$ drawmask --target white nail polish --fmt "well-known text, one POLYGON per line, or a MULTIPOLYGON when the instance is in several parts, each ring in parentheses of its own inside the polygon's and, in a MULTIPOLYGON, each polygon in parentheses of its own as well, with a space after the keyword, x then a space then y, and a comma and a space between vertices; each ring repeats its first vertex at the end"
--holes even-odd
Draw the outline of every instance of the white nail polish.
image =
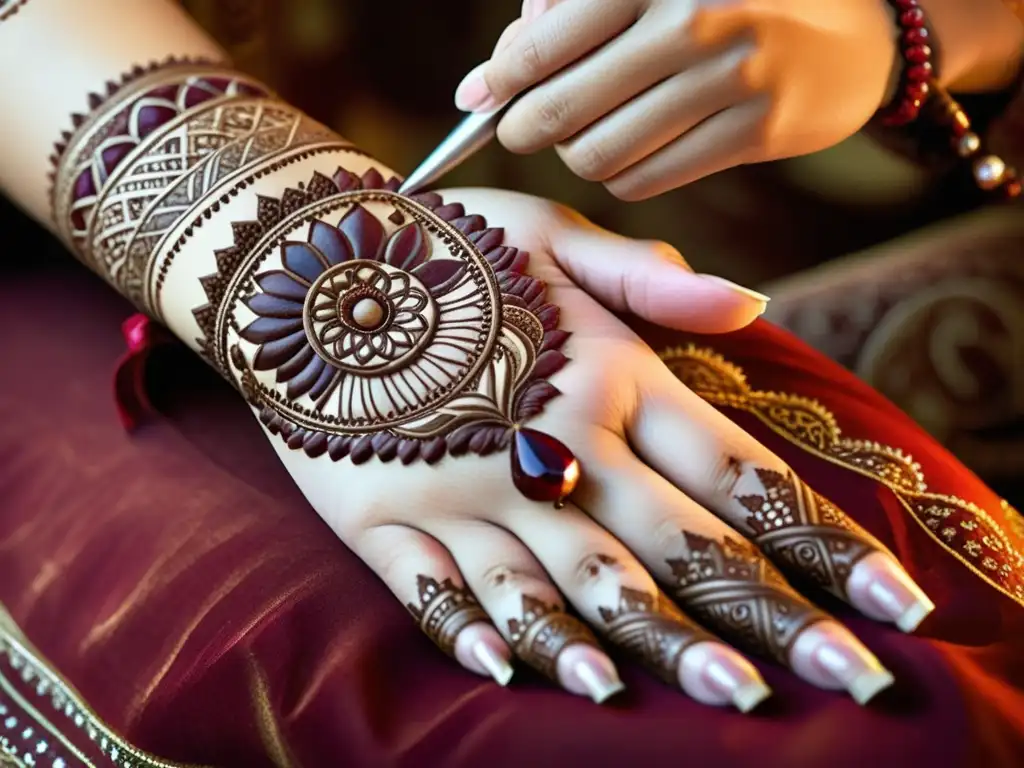
POLYGON ((607 670, 599 669, 585 662, 579 662, 575 668, 575 673, 595 703, 600 704, 624 690, 625 686, 612 671, 611 675, 607 670))
POLYGON ((755 300, 766 303, 770 301, 770 297, 716 275, 706 274, 699 274, 704 279, 713 282, 755 300))
POLYGON ((747 713, 770 696, 773 691, 760 679, 736 676, 726 665, 716 661, 712 661, 707 664, 705 671, 709 678, 715 682, 719 688, 728 694, 734 706, 742 713, 747 713))
POLYGON ((907 633, 913 632, 920 624, 935 608, 934 603, 913 583, 907 583, 892 573, 880 573, 870 584, 868 590, 869 594, 879 607, 891 616, 899 629, 907 633))
POLYGON ((896 622, 897 627, 902 631, 909 634, 915 631, 925 618, 933 612, 935 608, 934 602, 922 595, 922 600, 909 607, 904 613, 900 615, 896 622))
POLYGON ((507 686, 514 673, 514 669, 509 662, 483 641, 478 641, 472 648, 473 655, 499 685, 507 686))

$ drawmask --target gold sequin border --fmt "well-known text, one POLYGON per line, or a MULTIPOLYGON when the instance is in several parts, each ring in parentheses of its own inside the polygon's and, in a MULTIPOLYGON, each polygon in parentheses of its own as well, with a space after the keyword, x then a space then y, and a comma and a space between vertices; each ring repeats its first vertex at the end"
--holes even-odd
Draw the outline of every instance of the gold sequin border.
POLYGON ((0 602, 0 689, 32 723, 37 732, 47 734, 82 765, 100 768, 197 768, 201 767, 165 761, 134 747, 109 728, 67 681, 59 675, 27 639, 4 606, 0 602), (75 744, 84 735, 106 760, 98 764, 84 754, 75 744), (58 721, 66 721, 70 728, 63 731, 58 721), (12 681, 19 678, 25 684, 16 688, 12 681), (50 709, 49 716, 43 712, 50 709))
POLYGON ((681 381, 710 404, 746 412, 760 420, 775 433, 808 453, 883 484, 933 540, 981 579, 1024 607, 1024 518, 1004 500, 998 513, 992 514, 972 502, 954 496, 930 492, 920 466, 901 449, 872 441, 844 437, 834 415, 817 400, 793 394, 754 390, 742 370, 711 349, 691 345, 663 350, 659 356, 681 381))

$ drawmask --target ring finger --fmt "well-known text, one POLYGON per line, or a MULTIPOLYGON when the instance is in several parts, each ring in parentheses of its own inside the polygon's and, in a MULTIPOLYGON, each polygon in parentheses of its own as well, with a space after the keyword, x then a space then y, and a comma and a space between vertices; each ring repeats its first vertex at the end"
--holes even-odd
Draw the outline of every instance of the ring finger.
MULTIPOLYGON (((653 579, 627 549, 582 512, 571 505, 554 514, 548 508, 528 507, 515 510, 505 522, 511 532, 527 546, 580 614, 603 635, 662 680, 706 704, 717 705, 731 704, 747 712, 771 694, 754 667, 735 650, 717 640, 683 614, 662 594, 653 579)), ((493 591, 493 578, 474 588, 485 605, 493 591)), ((470 582, 474 584, 473 567, 456 555, 470 582)), ((473 556, 482 557, 477 538, 473 537, 473 556)), ((493 554, 482 562, 498 562, 493 554)), ((515 571, 500 573, 514 577, 515 571)))

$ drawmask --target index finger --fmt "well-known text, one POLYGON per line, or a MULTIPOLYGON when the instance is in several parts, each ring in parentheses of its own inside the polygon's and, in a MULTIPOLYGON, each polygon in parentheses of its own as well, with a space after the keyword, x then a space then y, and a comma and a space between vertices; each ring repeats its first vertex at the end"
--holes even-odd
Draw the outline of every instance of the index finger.
POLYGON ((524 25, 515 38, 501 51, 496 53, 483 69, 483 76, 489 91, 499 105, 504 103, 522 91, 544 80, 614 37, 630 26, 638 17, 640 3, 636 0, 563 0, 539 17, 524 25))

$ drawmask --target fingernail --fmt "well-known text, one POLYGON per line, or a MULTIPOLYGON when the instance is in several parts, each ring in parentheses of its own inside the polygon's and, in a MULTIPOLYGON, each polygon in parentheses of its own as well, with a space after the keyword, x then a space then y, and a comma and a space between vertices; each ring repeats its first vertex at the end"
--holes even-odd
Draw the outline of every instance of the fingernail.
POLYGON ((818 640, 811 655, 812 661, 830 680, 832 684, 825 687, 845 688, 859 704, 864 705, 880 692, 894 684, 894 677, 849 631, 831 622, 829 626, 817 625, 806 631, 805 635, 816 634, 818 640))
POLYGON ((860 607, 860 603, 871 603, 863 606, 864 612, 879 618, 886 618, 894 622, 901 631, 908 633, 915 631, 925 618, 934 611, 935 605, 899 564, 886 553, 876 552, 860 560, 854 567, 849 579, 848 592, 852 601, 860 607))
POLYGON ((524 0, 521 13, 522 18, 527 22, 534 20, 543 14, 547 9, 547 4, 546 0, 524 0))
POLYGON ((486 65, 486 61, 472 70, 462 81, 456 90, 455 103, 459 110, 469 112, 486 111, 497 107, 497 102, 491 93, 483 75, 483 70, 486 65))
POLYGON ((749 712, 772 694, 771 689, 767 686, 754 666, 735 650, 719 642, 705 641, 690 646, 684 651, 680 660, 680 684, 684 691, 696 700, 706 704, 718 706, 731 703, 743 713, 749 712))
POLYGON ((559 679, 565 687, 571 691, 587 695, 596 703, 601 704, 625 689, 613 663, 604 653, 591 646, 579 643, 571 646, 563 651, 558 660, 559 679))
POLYGON ((747 297, 766 303, 770 301, 770 297, 716 275, 704 274, 698 275, 704 279, 731 290, 747 297))
POLYGON ((514 669, 506 658, 488 645, 485 641, 481 640, 474 644, 472 651, 473 655, 483 667, 500 686, 507 686, 514 674, 514 669))

